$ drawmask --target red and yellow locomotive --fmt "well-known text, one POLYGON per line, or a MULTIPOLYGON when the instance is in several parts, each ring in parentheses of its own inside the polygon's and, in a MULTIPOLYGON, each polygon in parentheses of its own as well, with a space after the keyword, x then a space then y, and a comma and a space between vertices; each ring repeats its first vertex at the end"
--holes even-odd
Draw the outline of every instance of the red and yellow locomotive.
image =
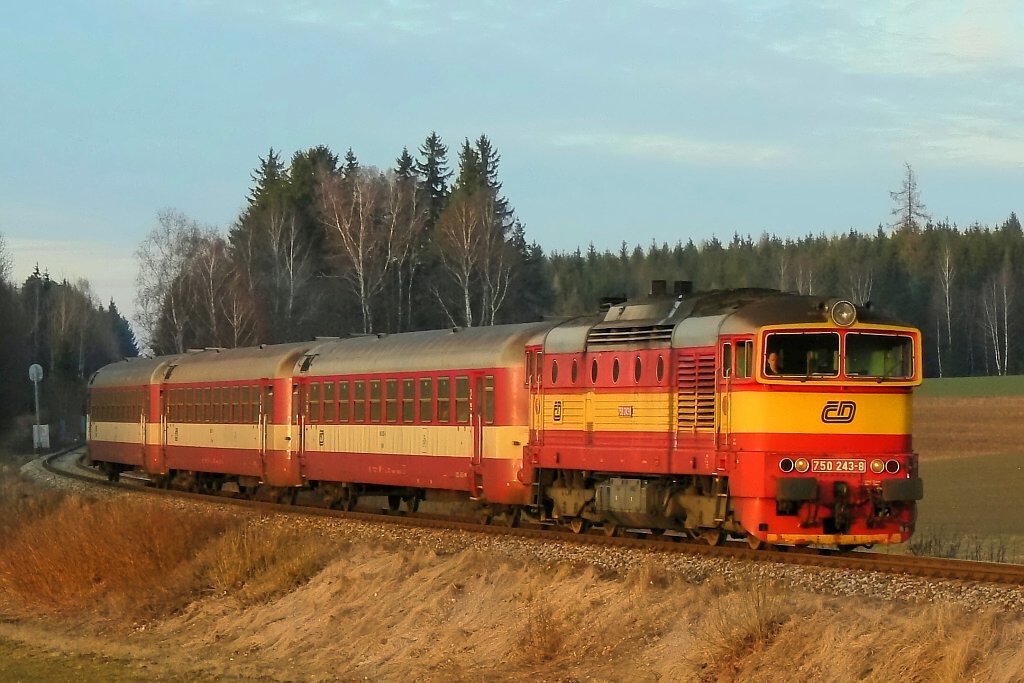
POLYGON ((922 488, 910 435, 911 391, 921 380, 920 331, 845 301, 754 289, 690 293, 683 282, 669 295, 661 282, 647 300, 609 303, 601 313, 562 321, 344 338, 246 349, 216 349, 109 365, 95 374, 90 387, 89 457, 113 477, 130 468, 164 484, 248 492, 264 486, 277 496, 312 488, 333 504, 351 508, 360 496, 381 495, 414 509, 419 500, 458 497, 514 523, 522 513, 579 531, 598 524, 611 534, 622 528, 681 531, 716 544, 729 534, 752 543, 850 546, 902 542, 911 535, 922 488))

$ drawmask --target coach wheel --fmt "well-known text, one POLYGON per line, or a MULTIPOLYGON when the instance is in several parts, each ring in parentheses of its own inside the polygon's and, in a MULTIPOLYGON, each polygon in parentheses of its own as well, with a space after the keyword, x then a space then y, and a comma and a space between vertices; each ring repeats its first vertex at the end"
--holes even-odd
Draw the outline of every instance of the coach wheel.
POLYGON ((407 512, 414 513, 418 510, 419 498, 417 494, 408 495, 404 500, 407 512))
POLYGON ((706 541, 705 542, 712 546, 720 546, 724 540, 725 535, 722 529, 718 528, 705 530, 702 534, 702 538, 706 541))
POLYGON ((358 498, 354 492, 349 488, 347 486, 342 494, 339 506, 343 511, 351 511, 355 508, 358 498))
POLYGON ((389 512, 393 513, 397 513, 399 509, 401 502, 401 497, 398 495, 388 495, 387 498, 388 504, 388 508, 389 512))
POLYGON ((575 534, 580 534, 589 529, 590 523, 582 517, 572 517, 568 523, 568 527, 571 532, 575 534))
POLYGON ((505 519, 506 526, 510 528, 515 528, 519 526, 521 520, 522 512, 521 507, 515 506, 506 512, 505 519))
POLYGON ((621 528, 618 524, 610 523, 604 523, 603 528, 604 534, 609 537, 616 537, 621 535, 621 528))
POLYGON ((747 535, 747 543, 749 547, 753 550, 759 550, 765 548, 766 544, 763 540, 756 537, 752 535, 747 535))

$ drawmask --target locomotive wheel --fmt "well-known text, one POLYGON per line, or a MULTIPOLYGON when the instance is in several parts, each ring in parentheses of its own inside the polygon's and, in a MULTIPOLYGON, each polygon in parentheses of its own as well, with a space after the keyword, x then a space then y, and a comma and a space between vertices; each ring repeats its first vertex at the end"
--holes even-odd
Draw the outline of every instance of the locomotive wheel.
POLYGON ((725 534, 722 529, 718 528, 705 530, 701 535, 705 542, 712 546, 717 546, 721 545, 725 538, 725 534))
POLYGON ((388 495, 387 498, 388 504, 388 508, 389 512, 394 513, 398 512, 400 505, 401 501, 401 497, 398 495, 388 495))
POLYGON ((612 523, 604 523, 603 528, 604 534, 609 537, 616 537, 621 535, 621 528, 619 525, 612 523))
POLYGON ((575 534, 581 534, 590 528, 590 522, 580 517, 572 517, 568 523, 568 527, 571 532, 575 534))
POLYGON ((763 540, 756 537, 752 535, 747 535, 747 542, 748 546, 753 550, 759 550, 765 548, 767 544, 763 540))
POLYGON ((506 526, 510 528, 515 528, 519 526, 521 520, 522 512, 521 507, 515 506, 506 513, 505 520, 506 526))
POLYGON ((666 529, 656 528, 651 528, 649 531, 652 536, 657 537, 664 535, 666 529))

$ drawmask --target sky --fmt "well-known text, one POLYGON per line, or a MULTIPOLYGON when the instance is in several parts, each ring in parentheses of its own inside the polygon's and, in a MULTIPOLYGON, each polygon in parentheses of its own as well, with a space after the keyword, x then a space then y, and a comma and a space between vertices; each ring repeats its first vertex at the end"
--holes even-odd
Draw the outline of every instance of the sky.
POLYGON ((37 264, 57 279, 87 279, 101 304, 113 298, 123 313, 134 312, 135 250, 156 224, 157 212, 170 207, 225 233, 244 206, 252 171, 271 146, 285 155, 323 143, 341 155, 350 147, 364 165, 391 167, 404 146, 414 152, 434 130, 448 146, 452 163, 463 140, 487 134, 501 156, 502 188, 528 233, 546 252, 692 240, 770 233, 783 237, 873 229, 891 220, 891 192, 899 189, 909 162, 930 215, 961 224, 996 225, 1024 207, 1024 5, 1012 0, 954 2, 889 0, 580 1, 282 0, 63 1, 7 3, 0 23, 0 232, 14 261, 13 279, 21 282, 37 264))

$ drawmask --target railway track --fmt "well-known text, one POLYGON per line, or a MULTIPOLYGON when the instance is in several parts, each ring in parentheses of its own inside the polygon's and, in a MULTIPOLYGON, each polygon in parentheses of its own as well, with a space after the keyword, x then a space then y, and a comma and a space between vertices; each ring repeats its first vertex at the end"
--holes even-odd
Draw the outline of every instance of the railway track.
POLYGON ((639 531, 611 537, 601 533, 575 533, 547 525, 523 525, 515 527, 435 514, 399 512, 342 511, 309 505, 291 505, 224 495, 212 495, 147 487, 142 479, 126 483, 110 483, 102 473, 82 464, 80 458, 66 451, 44 458, 43 467, 54 475, 71 478, 99 486, 143 490, 150 494, 224 504, 268 512, 301 514, 425 528, 448 529, 587 545, 642 549, 649 552, 682 553, 757 562, 904 575, 935 579, 993 583, 1024 586, 1024 565, 905 555, 892 555, 869 551, 839 552, 815 548, 751 549, 744 542, 715 547, 674 535, 655 536, 639 531))

